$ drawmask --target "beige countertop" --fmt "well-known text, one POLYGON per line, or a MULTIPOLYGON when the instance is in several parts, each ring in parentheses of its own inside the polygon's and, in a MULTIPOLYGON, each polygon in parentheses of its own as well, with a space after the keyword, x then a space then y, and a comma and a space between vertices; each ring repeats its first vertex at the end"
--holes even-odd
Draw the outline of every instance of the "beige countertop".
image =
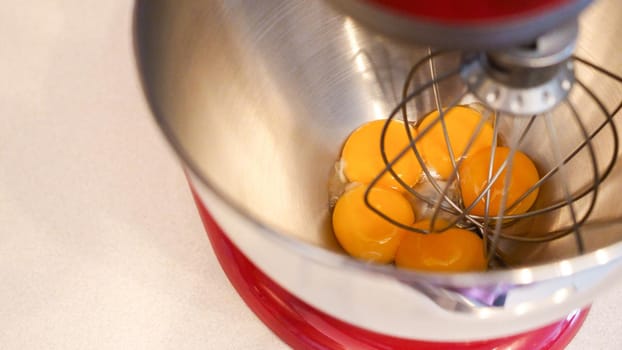
MULTIPOLYGON (((142 95, 134 64, 131 37, 131 1, 28 0, 4 2, 0 17, 0 342, 2 349, 118 349, 277 349, 285 347, 244 305, 219 269, 195 210, 180 167, 152 121, 142 95)), ((571 349, 622 349, 622 321, 618 314, 622 309, 622 285, 618 285, 601 294, 571 349)))

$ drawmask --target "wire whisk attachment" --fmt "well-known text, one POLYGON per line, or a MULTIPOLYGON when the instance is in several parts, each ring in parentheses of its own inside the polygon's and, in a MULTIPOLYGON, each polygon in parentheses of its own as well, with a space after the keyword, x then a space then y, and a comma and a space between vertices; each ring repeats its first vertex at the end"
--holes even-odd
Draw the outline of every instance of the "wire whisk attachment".
MULTIPOLYGON (((505 83, 483 68, 474 73, 473 66, 482 65, 482 55, 466 55, 456 52, 430 52, 413 65, 404 83, 401 100, 393 109, 386 121, 378 143, 385 167, 371 182, 365 194, 365 204, 374 212, 394 225, 418 234, 443 231, 456 226, 473 230, 483 236, 489 261, 495 257, 500 240, 528 243, 545 243, 573 234, 578 255, 586 251, 582 236, 582 228, 597 209, 599 188, 613 171, 619 150, 619 137, 613 120, 622 107, 622 98, 609 108, 599 96, 597 81, 607 80, 612 84, 622 84, 622 77, 575 55, 558 64, 556 72, 548 72, 549 80, 521 88, 530 94, 542 97, 541 111, 532 114, 514 113, 510 102, 505 109, 491 101, 508 92, 490 83, 503 87, 505 83), (424 230, 396 221, 369 203, 369 192, 386 173, 393 177, 412 201, 420 217, 430 220, 431 230, 424 230), (493 135, 485 169, 484 187, 467 201, 460 184, 471 174, 465 168, 474 156, 469 152, 478 145, 478 137, 487 130, 493 135), (461 151, 452 146, 451 123, 456 123, 451 111, 461 108, 474 110, 482 116, 471 128, 461 151), (442 177, 423 153, 421 145, 426 137, 431 137, 433 130, 442 131, 438 147, 450 157, 449 172, 442 177), (413 154, 422 166, 422 180, 414 186, 405 183, 395 171, 395 164, 409 153, 413 154), (403 121, 409 142, 395 157, 389 157, 386 148, 388 126, 395 121, 403 121), (532 160, 537 171, 537 178, 519 193, 511 193, 513 180, 525 180, 527 172, 525 162, 520 160, 526 155, 532 160), (433 106, 427 114, 419 114, 413 111, 422 110, 422 106, 433 106), (555 85, 555 100, 545 100, 554 93, 546 90, 555 85), (486 81, 489 94, 479 84, 486 81), (530 200, 534 204, 521 209, 530 200), (474 78, 474 74, 487 75, 474 78), (496 199, 497 207, 491 208, 496 199)), ((515 85, 511 85, 513 96, 523 96, 515 85)), ((534 109, 528 105, 519 111, 534 109)))

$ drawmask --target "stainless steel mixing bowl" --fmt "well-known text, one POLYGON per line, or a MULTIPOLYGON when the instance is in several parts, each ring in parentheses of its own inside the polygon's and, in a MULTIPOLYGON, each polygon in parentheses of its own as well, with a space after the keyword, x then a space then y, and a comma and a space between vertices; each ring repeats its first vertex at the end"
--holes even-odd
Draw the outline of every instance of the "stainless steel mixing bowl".
MULTIPOLYGON (((198 194, 234 243, 264 272, 297 297, 335 317, 370 330, 401 337, 430 340, 474 340, 507 335, 541 326, 589 303, 599 289, 620 271, 622 252, 622 221, 583 225, 582 234, 587 252, 579 256, 572 235, 549 243, 501 245, 510 268, 482 273, 450 274, 420 273, 356 261, 343 254, 330 231, 327 180, 345 137, 362 122, 386 117, 402 97, 399 92, 411 65, 426 54, 428 48, 414 47, 370 32, 321 1, 284 1, 146 0, 137 2, 135 28, 136 52, 147 98, 162 130, 179 155, 198 194)), ((581 16, 578 54, 618 74, 622 73, 622 60, 616 42, 622 34, 622 2, 615 0, 599 0, 581 16)), ((622 186, 621 166, 616 166, 608 180, 601 185, 592 221, 622 216, 622 207, 616 202, 622 186)), ((590 70, 577 69, 577 73, 613 110, 620 99, 622 88, 590 70)), ((550 162, 538 131, 525 144, 525 152, 534 156, 541 167, 550 162)), ((592 181, 580 160, 568 165, 569 186, 579 188, 592 181)), ((596 125, 603 117, 595 106, 579 95, 576 102, 587 125, 596 125)), ((561 212, 530 223, 543 230, 553 230, 569 218, 561 212)), ((580 135, 561 121, 557 124, 561 147, 571 147, 580 135)), ((598 158, 606 158, 611 151, 611 138, 605 134, 593 142, 598 158)), ((423 114, 433 108, 431 96, 425 95, 410 107, 423 114)), ((444 100, 451 100, 460 89, 448 84, 440 91, 444 100)), ((449 59, 437 62, 439 71, 456 62, 449 59)), ((553 189, 541 199, 557 195, 553 189)))

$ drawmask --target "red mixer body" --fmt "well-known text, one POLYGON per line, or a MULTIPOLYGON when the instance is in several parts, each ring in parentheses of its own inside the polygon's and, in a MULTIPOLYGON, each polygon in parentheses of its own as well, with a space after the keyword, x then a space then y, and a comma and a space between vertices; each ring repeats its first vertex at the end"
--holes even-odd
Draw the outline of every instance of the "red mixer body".
POLYGON ((543 34, 569 21, 575 21, 580 12, 591 3, 591 0, 471 0, 467 1, 449 0, 418 1, 414 0, 329 0, 334 6, 366 26, 390 37, 405 40, 413 44, 456 49, 471 49, 482 50, 496 49, 530 43, 543 34))
POLYGON ((379 7, 405 15, 412 16, 450 23, 470 23, 479 24, 494 21, 502 21, 514 18, 533 15, 557 10, 562 7, 578 3, 578 0, 475 0, 465 1, 445 0, 423 1, 401 0, 365 0, 379 7))

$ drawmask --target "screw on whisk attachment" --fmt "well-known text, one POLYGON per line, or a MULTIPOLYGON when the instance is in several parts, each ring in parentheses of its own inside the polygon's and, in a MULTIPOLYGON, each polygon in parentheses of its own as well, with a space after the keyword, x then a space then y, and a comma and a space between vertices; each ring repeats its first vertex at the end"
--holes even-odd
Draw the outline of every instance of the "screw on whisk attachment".
MULTIPOLYGON (((430 209, 427 214, 432 221, 438 220, 446 224, 434 225, 436 231, 442 231, 456 225, 474 230, 484 237, 490 260, 497 255, 506 261, 507 243, 529 245, 545 243, 572 235, 576 243, 576 253, 581 254, 588 249, 584 244, 582 227, 595 211, 600 185, 611 173, 617 159, 619 140, 613 118, 622 108, 622 95, 616 108, 609 109, 593 89, 584 82, 593 81, 595 76, 606 77, 616 84, 622 84, 622 77, 579 57, 570 57, 555 64, 557 71, 550 76, 565 93, 551 97, 556 101, 534 107, 531 98, 524 98, 525 109, 521 112, 533 111, 528 117, 505 104, 496 104, 508 91, 501 88, 485 94, 474 88, 479 80, 465 73, 471 61, 458 59, 455 66, 444 65, 442 70, 435 69, 435 62, 446 56, 464 56, 458 52, 438 52, 429 54, 413 66, 405 82, 402 99, 389 115, 387 123, 401 115, 404 124, 417 126, 417 132, 413 133, 406 127, 410 143, 394 158, 389 158, 384 147, 386 132, 381 134, 380 149, 386 167, 368 187, 377 186, 377 180, 388 173, 392 175, 412 199, 430 209), (453 171, 448 178, 440 179, 428 165, 418 146, 434 124, 443 125, 444 147, 453 155, 446 127, 446 114, 458 105, 473 106, 474 102, 481 111, 483 116, 460 154, 468 154, 480 129, 487 123, 492 123, 494 132, 493 146, 503 146, 510 149, 509 155, 498 168, 493 169, 492 160, 484 188, 471 205, 460 199, 459 187, 460 175, 458 171, 465 159, 459 155, 452 162, 453 171), (536 165, 540 179, 511 203, 508 199, 507 175, 500 209, 496 214, 486 210, 485 215, 476 215, 473 211, 476 202, 489 202, 492 187, 505 170, 509 175, 515 165, 515 154, 519 151, 529 155, 536 165), (419 184, 412 187, 404 183, 394 171, 393 165, 408 152, 413 152, 422 165, 426 186, 419 184), (540 191, 535 204, 524 213, 512 210, 534 191, 540 191), (583 66, 581 71, 588 75, 574 77, 573 68, 574 64, 583 66), (436 105, 436 113, 421 109, 420 105, 427 106, 436 105), (434 115, 432 123, 421 123, 422 117, 434 115), (558 74, 569 74, 568 81, 558 79, 558 74), (421 83, 420 77, 428 73, 428 80, 421 83), (597 157, 595 143, 599 144, 597 157)), ((369 188, 365 200, 371 210, 395 225, 420 234, 430 233, 398 223, 380 210, 369 206, 369 188)), ((510 84, 506 81, 502 84, 506 89, 529 90, 534 79, 525 79, 510 84)), ((489 71, 482 70, 491 80, 495 78, 489 71)))
POLYGON ((503 50, 475 54, 466 57, 461 74, 471 92, 496 110, 516 115, 527 116, 543 113, 552 109, 565 100, 574 82, 574 76, 573 65, 570 59, 575 48, 578 29, 576 21, 571 21, 565 25, 543 35, 528 45, 523 45, 503 50))

